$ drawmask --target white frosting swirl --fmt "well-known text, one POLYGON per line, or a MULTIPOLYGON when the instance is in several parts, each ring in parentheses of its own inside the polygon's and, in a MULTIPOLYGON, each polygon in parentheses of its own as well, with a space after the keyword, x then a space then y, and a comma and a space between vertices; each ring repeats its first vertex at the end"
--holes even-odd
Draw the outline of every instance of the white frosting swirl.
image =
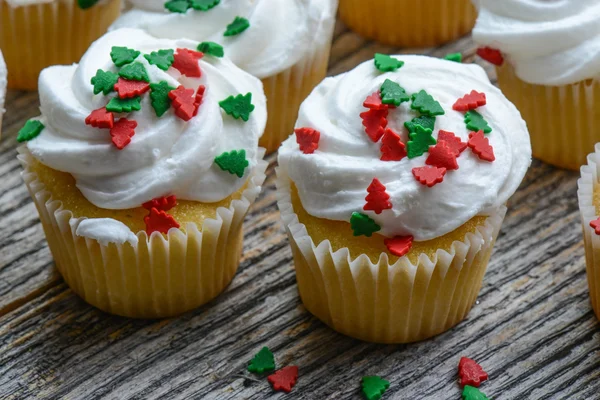
POLYGON ((209 202, 222 200, 242 187, 248 175, 257 163, 258 142, 266 123, 266 102, 260 81, 241 70, 229 61, 206 56, 200 62, 202 78, 185 77, 172 67, 166 72, 148 64, 143 55, 161 49, 193 48, 193 43, 183 40, 156 39, 140 30, 124 29, 108 33, 93 44, 83 57, 79 65, 50 67, 41 72, 39 83, 42 121, 46 127, 39 136, 26 144, 32 154, 44 164, 54 169, 72 174, 84 196, 96 206, 108 209, 125 209, 139 206, 143 203, 157 197, 173 194, 179 199, 209 202), (177 117, 171 109, 159 119, 151 105, 149 93, 142 95, 142 109, 128 114, 117 114, 114 121, 123 116, 138 122, 131 143, 120 151, 111 142, 109 130, 94 128, 85 124, 85 119, 92 111, 105 106, 114 93, 94 95, 90 81, 98 69, 117 71, 110 57, 111 46, 125 46, 142 52, 136 60, 146 67, 151 82, 167 81, 171 87, 183 86, 195 89, 201 84, 206 86, 206 92, 197 116, 186 122, 177 117), (256 106, 247 123, 226 115, 217 103, 231 95, 252 92, 252 103, 256 106), (249 165, 243 179, 222 170, 214 163, 215 157, 225 152, 245 149, 249 165))
POLYGON ((558 85, 571 84, 587 79, 600 78, 600 0, 474 0, 479 10, 479 16, 473 32, 473 39, 481 45, 489 46, 501 50, 514 67, 519 78, 529 83, 547 85, 558 85))
MULTIPOLYGON (((418 241, 429 240, 453 231, 476 215, 486 215, 490 210, 502 206, 515 191, 522 180, 531 162, 531 147, 527 128, 517 109, 490 82, 483 69, 476 65, 467 65, 421 56, 395 56, 406 64, 396 72, 380 73, 371 61, 365 62, 350 72, 324 80, 303 103, 296 126, 313 128, 321 132, 319 147, 314 154, 304 154, 300 151, 294 135, 283 144, 279 154, 279 164, 298 188, 300 199, 307 212, 314 216, 332 220, 349 221, 353 212, 365 212, 380 225, 384 236, 411 235, 418 241), (363 102, 367 96, 377 91, 386 78, 398 83, 410 94, 424 89, 438 101, 445 111, 445 115, 437 117, 434 133, 435 138, 440 129, 452 132, 466 143, 469 133, 464 122, 464 113, 451 109, 456 100, 473 90, 486 93, 487 105, 478 109, 494 130, 487 136, 494 149, 496 160, 490 163, 482 161, 468 148, 458 158, 459 170, 447 172, 443 182, 430 188, 418 183, 412 173, 412 168, 424 166, 427 155, 411 159, 407 157, 397 162, 380 161, 380 143, 373 143, 364 131, 359 114, 364 111, 363 102), (376 177, 386 186, 393 208, 379 215, 363 211, 368 185, 376 177)), ((389 111, 388 126, 401 135, 403 143, 407 142, 408 131, 402 125, 420 114, 410 108, 410 103, 404 103, 399 107, 389 111)))
POLYGON ((262 79, 276 74, 292 66, 325 41, 330 39, 330 33, 333 28, 338 0, 221 0, 219 4, 206 12, 190 9, 184 14, 170 12, 164 8, 165 0, 128 0, 136 8, 122 15, 111 28, 134 27, 143 29, 156 37, 171 38, 187 38, 198 41, 211 41, 221 44, 225 50, 225 55, 244 70, 262 79), (237 15, 249 20, 250 26, 247 30, 235 36, 224 37, 226 26, 232 22, 237 15))

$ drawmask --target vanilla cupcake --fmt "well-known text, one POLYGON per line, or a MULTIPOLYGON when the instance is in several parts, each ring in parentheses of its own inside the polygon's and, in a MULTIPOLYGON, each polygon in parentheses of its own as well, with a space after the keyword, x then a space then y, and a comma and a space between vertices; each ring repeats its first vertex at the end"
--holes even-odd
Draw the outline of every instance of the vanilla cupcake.
POLYGON ((28 121, 18 135, 18 140, 27 144, 19 149, 24 179, 35 203, 56 265, 70 287, 87 302, 105 311, 123 316, 148 318, 172 316, 199 306, 218 295, 231 281, 237 269, 243 242, 242 221, 260 191, 266 167, 258 141, 266 123, 266 102, 260 81, 243 71, 227 60, 195 52, 196 43, 185 40, 157 39, 138 29, 122 29, 106 34, 92 45, 78 64, 46 68, 40 76, 41 117, 28 121))
POLYGON ((534 157, 556 166, 575 170, 585 163, 586 156, 600 140, 600 134, 597 128, 600 124, 600 4, 597 0, 565 0, 558 2, 539 0, 478 0, 479 16, 472 37, 481 47, 477 53, 497 66, 498 84, 505 94, 518 108, 527 122, 531 136, 534 157))
POLYGON ((47 66, 59 64, 69 64, 78 61, 90 44, 103 34, 120 13, 121 0, 0 0, 0 48, 4 53, 8 67, 11 71, 9 86, 16 89, 36 89, 39 72, 47 66))
POLYGON ((2 126, 2 118, 5 111, 4 106, 6 96, 7 78, 7 68, 0 50, 0 136, 1 138, 2 126))
POLYGON ((279 152, 278 203, 291 243, 301 298, 309 311, 337 331, 366 341, 400 343, 422 340, 445 331, 464 319, 475 301, 506 210, 505 204, 518 187, 531 162, 531 150, 527 128, 518 111, 490 82, 482 68, 428 57, 408 55, 391 57, 377 54, 375 60, 363 63, 350 72, 324 80, 302 104, 294 135, 284 142, 279 152))
POLYGON ((276 150, 292 129, 301 103, 326 74, 338 0, 216 0, 207 2, 150 0, 127 0, 134 9, 124 14, 112 28, 131 27, 140 28, 157 37, 172 38, 187 38, 200 42, 199 51, 229 58, 241 68, 262 80, 268 101, 268 124, 260 143, 269 152, 276 150))
POLYGON ((468 33, 474 25, 476 14, 474 7, 469 0, 364 0, 339 0, 339 10, 340 18, 350 28, 363 36, 388 45, 403 47, 427 47, 436 46, 456 39, 468 33))

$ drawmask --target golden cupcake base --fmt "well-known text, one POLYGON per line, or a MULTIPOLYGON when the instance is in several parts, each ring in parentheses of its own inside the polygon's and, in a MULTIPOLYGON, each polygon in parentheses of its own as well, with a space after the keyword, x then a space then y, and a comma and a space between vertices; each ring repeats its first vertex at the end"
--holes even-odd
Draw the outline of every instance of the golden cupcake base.
POLYGON ((371 342, 386 343, 405 343, 423 340, 446 331, 460 322, 466 317, 476 300, 506 209, 502 207, 489 217, 476 217, 455 231, 436 240, 414 244, 410 253, 401 258, 389 256, 384 249, 383 237, 376 235, 371 238, 353 238, 349 223, 319 219, 311 216, 303 209, 298 196, 286 173, 279 169, 277 183, 279 208, 291 244, 300 295, 305 306, 310 312, 333 329, 348 336, 371 342))
POLYGON ((378 0, 374 1, 358 0, 339 0, 339 15, 343 22, 352 30, 364 37, 375 40, 383 44, 400 47, 431 47, 452 41, 470 32, 476 22, 476 11, 470 0, 378 0))
POLYGON ((34 159, 25 147, 20 147, 19 159, 24 168, 23 177, 40 215, 42 225, 58 270, 72 290, 87 302, 108 313, 135 318, 158 318, 174 316, 203 305, 221 293, 232 280, 238 268, 243 242, 243 220, 249 208, 259 194, 264 180, 267 163, 261 160, 254 170, 245 187, 220 203, 181 202, 169 212, 181 224, 181 229, 172 229, 165 235, 156 232, 147 237, 143 218, 148 212, 142 208, 127 210, 106 210, 95 207, 79 192, 71 175, 50 169, 34 159), (138 243, 103 244, 96 240, 76 235, 77 227, 85 218, 111 218, 119 220, 137 233, 138 243))
POLYGON ((15 7, 11 7, 6 0, 0 0, 0 43, 9 71, 9 88, 33 90, 37 89, 38 77, 41 70, 51 65, 67 65, 79 61, 92 42, 104 34, 112 23, 120 14, 121 0, 109 0, 101 2, 86 10, 79 8, 76 0, 61 0, 15 7))
POLYGON ((513 67, 507 62, 497 69, 499 86, 507 98, 514 103, 527 123, 531 139, 533 156, 545 162, 565 169, 578 170, 586 161, 586 156, 594 150, 594 145, 600 141, 600 80, 592 79, 568 85, 558 86, 547 86, 531 84, 523 81, 518 78, 513 67))

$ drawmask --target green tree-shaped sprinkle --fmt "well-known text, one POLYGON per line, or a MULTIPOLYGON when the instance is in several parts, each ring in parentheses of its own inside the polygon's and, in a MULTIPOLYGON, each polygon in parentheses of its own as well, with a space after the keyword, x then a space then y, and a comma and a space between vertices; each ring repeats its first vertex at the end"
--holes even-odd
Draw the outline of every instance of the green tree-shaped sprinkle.
POLYGON ((33 139, 39 135, 45 127, 39 120, 28 120, 24 126, 19 131, 17 137, 17 142, 22 143, 33 139))
POLYGON ((224 100, 218 103, 222 109, 229 115, 237 119, 241 118, 244 121, 248 121, 250 114, 256 107, 251 103, 252 99, 252 94, 250 92, 244 95, 231 96, 224 100))
POLYGON ((383 72, 389 72, 396 71, 404 65, 404 62, 396 59, 387 55, 379 53, 376 53, 374 57, 374 62, 377 69, 383 72))
POLYGON ((169 11, 175 13, 186 13, 187 11, 191 6, 188 0, 170 0, 172 1, 167 1, 165 4, 165 8, 169 11))
POLYGON ((245 169, 249 166, 249 162, 246 158, 246 153, 243 149, 241 150, 234 150, 230 152, 226 152, 215 158, 215 162, 222 170, 238 176, 239 178, 243 177, 245 169))
POLYGON ((206 54, 213 55, 211 56, 218 57, 223 57, 224 55, 224 50, 222 46, 214 42, 203 42, 198 45, 197 50, 206 54))
POLYGON ((150 82, 150 79, 148 75, 145 67, 142 63, 138 62, 133 62, 135 63, 129 64, 122 68, 119 72, 119 76, 125 79, 131 80, 140 81, 150 82))
POLYGON ((477 132, 481 129, 485 134, 492 132, 492 129, 484 118, 481 114, 474 110, 469 110, 465 115, 464 120, 467 126, 470 131, 477 132))
POLYGON ((390 384, 388 381, 381 378, 377 376, 366 376, 362 378, 362 390, 367 400, 379 400, 387 389, 389 388, 390 384))
POLYGON ((357 212, 354 212, 351 217, 350 223, 355 236, 363 236, 371 237, 373 233, 380 231, 381 227, 372 219, 368 215, 357 212))
POLYGON ((143 55, 149 63, 149 64, 157 66, 161 70, 167 71, 174 61, 174 52, 172 49, 160 50, 143 55))
POLYGON ((118 67, 121 67, 125 65, 133 62, 140 54, 140 52, 135 50, 124 47, 113 46, 110 54, 114 64, 118 67))
POLYGON ((268 347, 263 347, 253 358, 250 362, 248 368, 247 368, 249 372, 257 373, 261 374, 265 372, 275 370, 275 362, 273 353, 269 349, 268 347))
POLYGON ((436 119, 434 116, 430 116, 422 115, 404 123, 405 127, 408 129, 409 133, 415 132, 415 126, 418 125, 424 128, 434 130, 436 119))
POLYGON ((445 113, 444 109, 441 106, 435 99, 424 90, 422 90, 417 93, 412 95, 412 101, 411 108, 416 110, 420 112, 421 114, 431 116, 444 115, 445 113))
POLYGON ((382 103, 387 104, 391 104, 395 106, 399 106, 403 102, 409 101, 410 97, 402 87, 398 84, 388 79, 386 79, 382 85, 380 91, 382 99, 382 103))
POLYGON ((117 97, 111 99, 107 105, 106 108, 107 111, 119 113, 137 111, 141 110, 141 97, 138 97, 122 99, 117 97))
POLYGON ((151 92, 150 93, 151 104, 156 113, 157 117, 161 117, 171 106, 171 100, 169 97, 169 92, 175 89, 175 88, 169 86, 166 81, 162 81, 158 83, 151 83, 150 88, 151 92))
POLYGON ((195 9, 196 10, 203 11, 207 11, 211 9, 220 3, 220 0, 191 0, 191 7, 195 9))
POLYGON ((460 63, 462 62, 462 54, 460 53, 449 53, 451 54, 447 54, 444 58, 446 60, 455 62, 460 63))
POLYGON ((114 73, 109 71, 105 71, 98 69, 95 76, 91 78, 91 83, 94 87, 93 92, 94 94, 98 94, 102 92, 105 96, 111 92, 114 91, 114 86, 117 82, 119 77, 118 75, 114 73))
POLYGON ((437 143, 435 139, 432 135, 432 130, 424 128, 419 125, 415 125, 415 132, 409 134, 410 139, 407 144, 407 154, 410 159, 420 156, 429 151, 429 147, 437 143))
POLYGON ((465 400, 489 400, 486 395, 476 388, 468 385, 466 385, 463 389, 462 395, 462 399, 465 400))
POLYGON ((224 36, 234 36, 239 34, 246 30, 246 29, 250 27, 250 22, 245 18, 237 16, 238 17, 235 17, 234 21, 228 25, 225 32, 224 31, 224 36))

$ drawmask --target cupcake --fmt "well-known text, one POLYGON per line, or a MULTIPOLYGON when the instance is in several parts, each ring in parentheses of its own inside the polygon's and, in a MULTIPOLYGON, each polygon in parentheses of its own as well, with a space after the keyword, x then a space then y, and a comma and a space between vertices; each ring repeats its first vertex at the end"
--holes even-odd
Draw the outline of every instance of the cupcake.
POLYGON ((0 0, 0 48, 4 53, 8 67, 11 70, 9 88, 36 90, 39 72, 47 66, 59 64, 69 64, 78 61, 90 44, 103 34, 120 13, 121 0, 0 0))
POLYGON ((367 38, 372 39, 387 45, 402 47, 427 47, 436 46, 456 39, 470 32, 475 21, 476 13, 474 8, 469 0, 379 0, 375 1, 363 0, 339 0, 339 16, 350 29, 367 38))
POLYGON ((4 112, 4 106, 6 94, 7 80, 7 70, 6 65, 3 58, 2 52, 0 50, 0 136, 2 131, 2 119, 4 112))
POLYGON ((387 343, 402 343, 422 340, 441 333, 463 320, 476 300, 491 253, 506 211, 505 204, 520 184, 531 162, 531 150, 527 128, 518 111, 489 80, 481 67, 415 55, 391 56, 377 54, 374 61, 365 62, 350 72, 324 80, 301 106, 295 132, 280 148, 277 175, 278 203, 293 252, 299 290, 303 303, 310 312, 337 331, 367 341, 387 343))
POLYGON ((175 39, 184 37, 200 42, 199 51, 229 58, 241 68, 262 80, 268 101, 268 124, 260 143, 269 152, 276 150, 292 129, 301 103, 326 74, 338 0, 219 0, 199 2, 152 0, 128 0, 129 5, 135 7, 116 21, 112 28, 129 27, 140 28, 157 37, 175 39))
POLYGON ((565 0, 558 2, 538 0, 478 0, 479 16, 472 37, 481 47, 477 53, 497 66, 498 84, 507 97, 516 105, 527 122, 530 132, 534 157, 559 167, 576 170, 585 163, 586 155, 594 150, 594 144, 600 141, 600 133, 597 128, 600 123, 600 28, 600 3, 596 0, 565 0))
POLYGON ((581 167, 581 177, 578 181, 578 198, 583 229, 585 254, 586 258, 587 276, 592 306, 598 319, 600 319, 600 144, 596 144, 594 153, 590 154, 587 158, 587 164, 581 167))
POLYGON ((106 34, 91 46, 78 65, 54 66, 41 71, 39 86, 41 116, 27 122, 18 134, 18 141, 25 143, 19 150, 24 179, 37 208, 56 266, 73 291, 89 303, 107 312, 124 316, 150 318, 172 316, 202 305, 222 292, 237 271, 243 240, 242 222, 250 206, 259 194, 267 166, 257 142, 266 125, 266 102, 260 81, 238 68, 230 61, 195 51, 196 43, 185 40, 157 39, 138 29, 122 29, 106 34))

